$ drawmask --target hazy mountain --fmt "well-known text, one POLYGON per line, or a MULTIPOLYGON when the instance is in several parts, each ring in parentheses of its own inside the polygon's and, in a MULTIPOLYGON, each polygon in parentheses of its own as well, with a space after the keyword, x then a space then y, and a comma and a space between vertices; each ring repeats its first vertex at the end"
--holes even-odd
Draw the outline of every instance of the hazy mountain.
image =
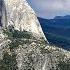
POLYGON ((54 19, 70 19, 70 15, 66 15, 64 16, 55 16, 54 19))
POLYGON ((63 48, 70 50, 69 47, 70 49, 70 42, 69 44, 70 38, 70 15, 65 15, 67 16, 57 16, 53 19, 45 19, 38 17, 39 20, 43 30, 49 42, 57 45, 63 46, 63 48))

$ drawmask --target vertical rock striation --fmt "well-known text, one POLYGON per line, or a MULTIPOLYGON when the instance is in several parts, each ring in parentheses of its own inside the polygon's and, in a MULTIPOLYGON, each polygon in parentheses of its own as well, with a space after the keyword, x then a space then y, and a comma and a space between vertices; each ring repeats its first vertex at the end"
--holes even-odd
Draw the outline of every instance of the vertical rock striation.
POLYGON ((15 26, 11 29, 7 28, 9 29, 4 28, 2 33, 2 31, 0 31, 0 69, 2 70, 6 69, 4 70, 56 70, 56 64, 57 64, 59 60, 64 60, 62 61, 69 59, 70 57, 70 52, 66 51, 62 49, 60 49, 54 46, 49 45, 48 42, 45 41, 46 39, 44 34, 41 28, 40 24, 37 19, 35 12, 33 10, 28 4, 26 0, 0 0, 0 2, 2 2, 0 6, 1 6, 0 15, 2 18, 1 20, 3 27, 9 27, 7 26, 11 27, 11 25, 15 26))
POLYGON ((37 19, 35 12, 33 10, 28 4, 26 0, 4 0, 6 7, 7 20, 8 24, 6 25, 12 25, 16 28, 15 29, 19 30, 23 30, 21 31, 25 30, 33 33, 34 36, 43 37, 46 39, 42 30, 40 24, 37 19))

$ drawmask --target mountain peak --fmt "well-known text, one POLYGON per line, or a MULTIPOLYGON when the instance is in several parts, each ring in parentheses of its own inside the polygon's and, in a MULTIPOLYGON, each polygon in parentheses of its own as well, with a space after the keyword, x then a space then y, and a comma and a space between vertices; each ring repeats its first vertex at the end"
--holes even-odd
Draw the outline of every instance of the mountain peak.
POLYGON ((33 33, 33 35, 40 37, 44 37, 46 39, 43 32, 39 22, 37 19, 35 12, 33 10, 29 5, 26 0, 5 0, 5 4, 6 10, 3 6, 2 10, 4 10, 1 12, 5 13, 3 15, 3 20, 2 19, 3 23, 4 26, 13 25, 15 29, 19 30, 23 30, 21 31, 25 30, 33 33), (4 21, 5 20, 7 21, 7 25, 4 21), (6 15, 6 19, 5 17, 6 15))
POLYGON ((55 16, 54 19, 70 19, 70 15, 66 15, 64 16, 55 16))

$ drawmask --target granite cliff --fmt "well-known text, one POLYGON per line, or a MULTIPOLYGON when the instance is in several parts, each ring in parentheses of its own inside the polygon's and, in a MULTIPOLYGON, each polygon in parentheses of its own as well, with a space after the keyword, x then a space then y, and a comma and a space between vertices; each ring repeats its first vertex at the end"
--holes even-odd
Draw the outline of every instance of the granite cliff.
MULTIPOLYGON (((1 5, 2 7, 0 11, 2 15, 0 16, 2 17, 1 21, 2 25, 0 31, 1 29, 0 34, 0 70, 61 70, 61 67, 60 66, 66 64, 64 65, 69 67, 66 67, 67 69, 68 70, 70 69, 70 64, 69 66, 70 59, 69 61, 70 57, 70 52, 62 49, 55 46, 50 45, 46 39, 42 30, 39 22, 38 21, 34 11, 33 10, 28 4, 26 0, 0 0, 2 1, 2 5, 1 5), (62 63, 64 64, 59 64, 62 63)), ((64 66, 62 67, 63 69, 64 67, 64 66)))
MULTIPOLYGON (((30 7, 26 1, 27 0, 17 0, 19 1, 15 0, 5 0, 4 2, 6 3, 4 3, 6 7, 6 11, 5 15, 8 17, 6 17, 7 21, 6 19, 7 25, 5 22, 4 26, 11 25, 12 25, 16 28, 15 29, 23 31, 24 30, 31 32, 35 35, 33 36, 37 35, 36 36, 42 37, 46 38, 45 37, 42 31, 40 24, 37 19, 36 15, 32 8, 30 7)), ((5 19, 6 18, 3 18, 3 22, 5 19)))

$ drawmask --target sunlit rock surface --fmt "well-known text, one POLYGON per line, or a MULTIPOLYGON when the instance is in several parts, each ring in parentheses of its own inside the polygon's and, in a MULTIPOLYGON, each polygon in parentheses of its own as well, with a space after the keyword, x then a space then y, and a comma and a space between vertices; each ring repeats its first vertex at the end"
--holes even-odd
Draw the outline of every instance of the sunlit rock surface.
POLYGON ((32 32, 33 34, 40 37, 44 37, 45 39, 45 37, 42 31, 40 24, 37 19, 35 12, 33 10, 28 4, 26 0, 4 0, 5 2, 6 7, 7 19, 8 25, 14 25, 15 29, 20 30, 24 30, 32 32))
POLYGON ((56 65, 57 65, 59 60, 60 60, 64 61, 69 60, 70 56, 70 52, 57 47, 53 45, 54 46, 50 45, 49 45, 47 41, 45 41, 45 37, 42 30, 40 25, 35 14, 33 10, 28 4, 26 0, 3 0, 5 1, 1 0, 4 2, 3 5, 5 7, 2 7, 2 11, 3 15, 1 15, 2 17, 2 22, 4 27, 7 26, 7 27, 12 25, 14 26, 15 30, 11 29, 12 32, 13 30, 12 34, 4 28, 2 29, 6 30, 6 32, 0 29, 1 30, 0 33, 0 69, 3 70, 56 70, 56 65), (23 35, 25 34, 25 36, 23 37, 19 37, 23 35), (25 32, 23 32, 23 30, 27 31, 27 33, 25 32), (34 35, 29 35, 31 33, 34 35), (39 39, 36 38, 40 37, 39 38, 39 39), (16 31, 17 30, 19 31, 16 31))

